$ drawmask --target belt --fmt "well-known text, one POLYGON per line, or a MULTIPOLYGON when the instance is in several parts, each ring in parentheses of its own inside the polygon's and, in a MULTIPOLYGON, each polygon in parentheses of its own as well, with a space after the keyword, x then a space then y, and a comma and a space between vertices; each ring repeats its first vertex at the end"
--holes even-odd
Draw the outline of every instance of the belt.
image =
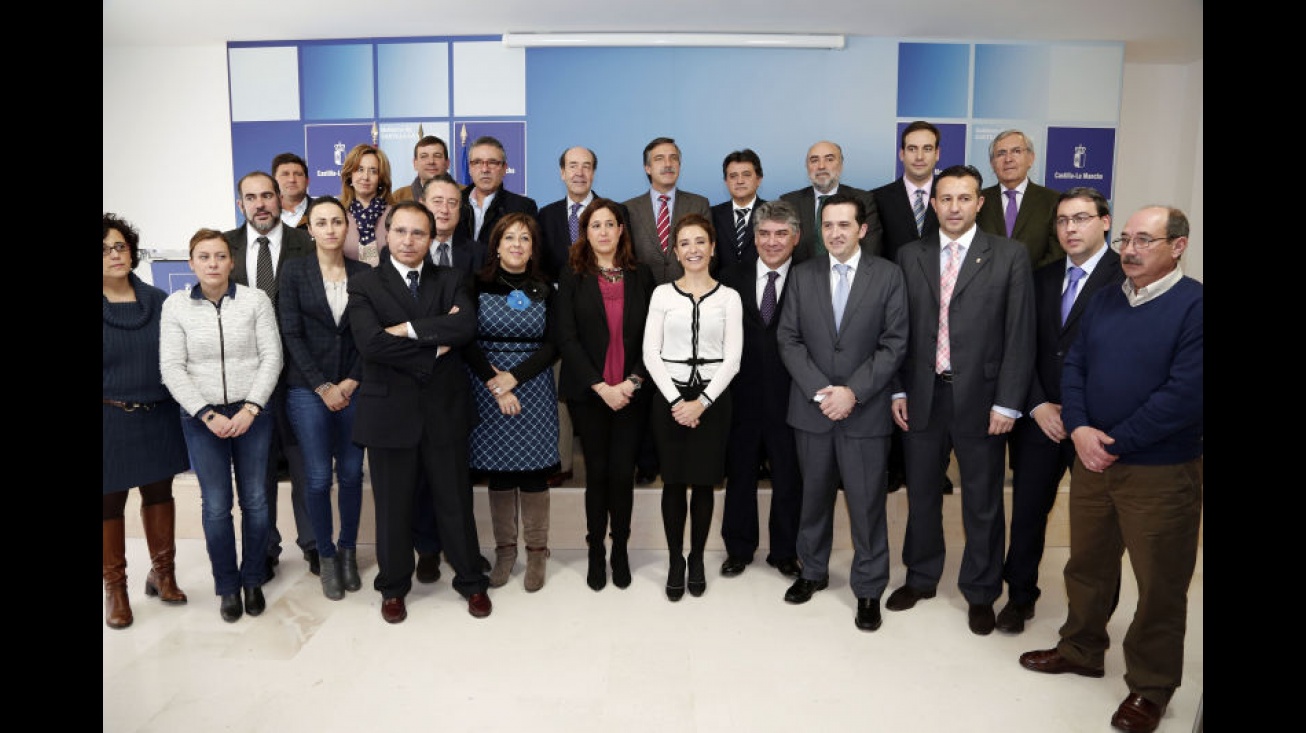
POLYGON ((130 412, 134 411, 138 409, 149 411, 158 403, 156 402, 143 403, 139 402, 128 402, 103 398, 103 404, 117 407, 125 411, 130 412))
POLYGON ((947 383, 952 383, 954 379, 954 374, 950 369, 945 371, 936 373, 936 378, 940 381, 947 383))

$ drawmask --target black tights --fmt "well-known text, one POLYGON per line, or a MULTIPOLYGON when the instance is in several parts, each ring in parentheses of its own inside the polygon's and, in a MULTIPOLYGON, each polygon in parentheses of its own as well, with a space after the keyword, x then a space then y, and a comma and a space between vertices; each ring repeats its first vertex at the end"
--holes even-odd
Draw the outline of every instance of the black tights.
POLYGON ((690 519, 691 555, 702 555, 709 534, 714 502, 714 485, 692 485, 691 496, 687 506, 686 495, 687 484, 666 484, 663 488, 661 500, 661 508, 668 549, 673 559, 680 557, 683 550, 683 541, 687 512, 690 519))
MULTIPOLYGON (((139 487, 141 498, 142 506, 146 506, 168 502, 173 499, 172 491, 173 477, 147 484, 139 487)), ((130 489, 103 495, 103 520, 106 521, 124 518, 126 503, 130 489)))

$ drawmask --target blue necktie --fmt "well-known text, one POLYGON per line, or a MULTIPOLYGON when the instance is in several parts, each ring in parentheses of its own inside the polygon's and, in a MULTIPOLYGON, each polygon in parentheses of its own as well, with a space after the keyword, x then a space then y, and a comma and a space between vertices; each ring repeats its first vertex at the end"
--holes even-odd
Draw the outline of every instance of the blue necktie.
POLYGON ((407 273, 407 278, 409 281, 409 288, 412 296, 415 300, 418 299, 419 273, 415 270, 407 273))
POLYGON ((1079 284, 1085 273, 1081 268, 1072 265, 1067 271, 1069 281, 1062 297, 1061 306, 1061 323, 1064 325, 1073 306, 1078 290, 1079 284))
POLYGON ((572 203, 570 207, 570 213, 568 217, 568 222, 570 241, 572 243, 576 242, 579 238, 579 225, 578 214, 581 204, 579 203, 572 203))
POLYGON ((837 333, 843 317, 849 294, 848 272, 852 268, 846 264, 840 263, 833 266, 838 276, 833 295, 833 301, 835 328, 837 333))
POLYGON ((762 299, 759 308, 761 316, 765 324, 769 326, 774 316, 777 303, 776 283, 779 273, 773 270, 767 273, 767 282, 764 288, 762 299))

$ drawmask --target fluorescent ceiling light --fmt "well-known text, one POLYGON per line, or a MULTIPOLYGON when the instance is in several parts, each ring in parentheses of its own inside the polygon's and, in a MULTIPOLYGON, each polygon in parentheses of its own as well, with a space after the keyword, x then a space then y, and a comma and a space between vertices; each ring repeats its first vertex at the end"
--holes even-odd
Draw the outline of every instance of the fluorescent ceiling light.
POLYGON ((843 35, 821 35, 722 33, 507 33, 502 36, 503 45, 514 48, 561 47, 722 47, 842 49, 846 43, 843 35))

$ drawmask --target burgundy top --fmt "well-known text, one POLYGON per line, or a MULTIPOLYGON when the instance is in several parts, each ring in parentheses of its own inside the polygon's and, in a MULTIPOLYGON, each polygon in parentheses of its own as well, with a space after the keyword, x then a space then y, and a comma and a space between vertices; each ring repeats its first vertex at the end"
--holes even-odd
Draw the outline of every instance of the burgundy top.
POLYGON ((624 310, 624 279, 616 282, 608 282, 604 277, 599 277, 598 282, 603 299, 609 335, 609 341, 604 365, 603 376, 605 382, 610 385, 616 385, 625 380, 624 369, 625 357, 622 329, 624 310))

